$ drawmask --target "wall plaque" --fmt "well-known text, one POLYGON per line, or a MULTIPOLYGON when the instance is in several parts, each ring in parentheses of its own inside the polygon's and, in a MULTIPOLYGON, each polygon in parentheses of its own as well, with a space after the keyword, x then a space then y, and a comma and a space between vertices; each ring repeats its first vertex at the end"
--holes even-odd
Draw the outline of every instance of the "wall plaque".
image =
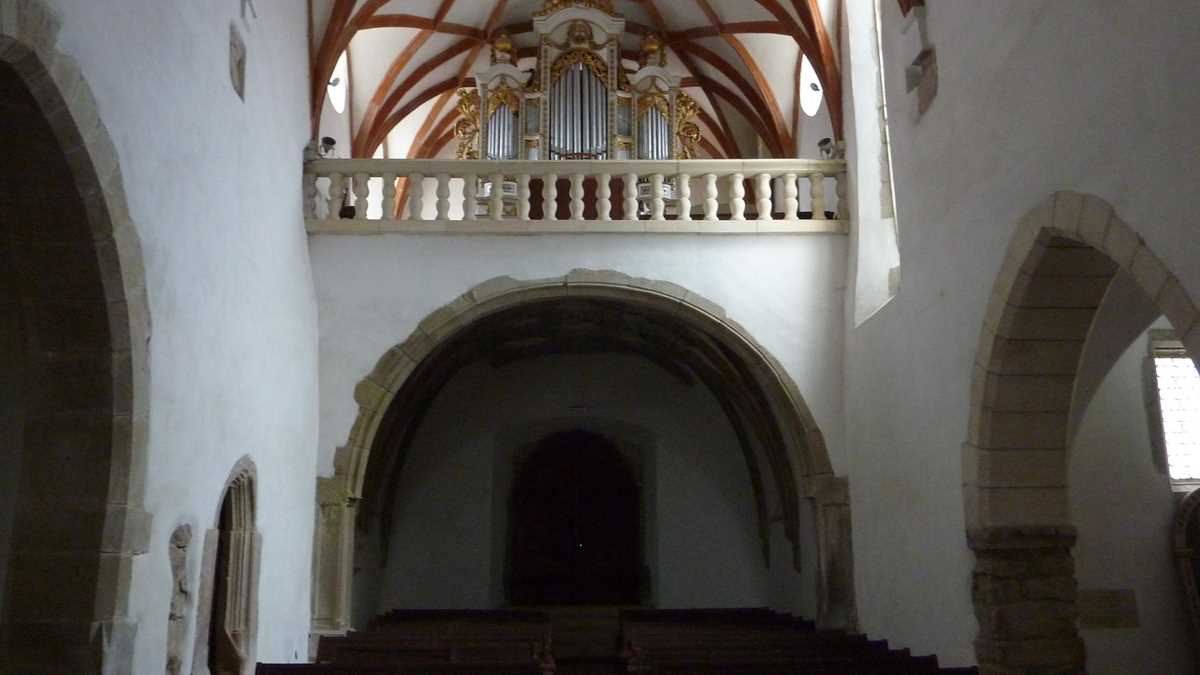
POLYGON ((1080 628, 1136 628, 1140 626, 1136 597, 1134 591, 1129 589, 1106 590, 1082 589, 1077 592, 1077 602, 1080 628))

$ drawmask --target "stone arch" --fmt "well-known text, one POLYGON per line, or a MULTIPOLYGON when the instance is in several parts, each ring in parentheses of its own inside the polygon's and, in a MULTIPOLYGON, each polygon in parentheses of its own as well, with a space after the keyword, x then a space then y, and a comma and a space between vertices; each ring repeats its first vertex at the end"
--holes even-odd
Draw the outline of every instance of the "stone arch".
POLYGON ((79 321, 77 315, 54 326, 27 321, 29 326, 50 328, 58 348, 88 359, 94 380, 60 380, 61 389, 28 405, 44 422, 55 416, 87 414, 88 421, 73 426, 50 422, 25 435, 47 451, 27 454, 28 461, 22 466, 9 589, 20 589, 0 623, 0 669, 35 672, 131 672, 137 623, 128 611, 133 557, 147 551, 151 516, 143 510, 145 464, 147 452, 149 317, 139 239, 128 212, 116 149, 98 113, 96 101, 76 62, 56 47, 60 21, 43 0, 0 0, 0 75, 18 83, 58 148, 45 162, 61 163, 71 190, 72 225, 55 234, 61 239, 41 243, 78 249, 78 256, 52 286, 39 288, 35 310, 74 304, 97 322, 79 321), (34 475, 85 478, 88 489, 80 491, 81 480, 59 480, 56 486, 33 488, 34 475), (89 428, 88 456, 74 455, 67 448, 80 448, 79 428, 89 428), (44 564, 46 555, 56 558, 54 565, 44 564))
POLYGON ((1075 626, 1073 546, 1076 532, 1069 522, 1067 481, 1070 423, 1078 364, 1095 313, 1113 277, 1121 270, 1128 273, 1173 325, 1195 360, 1200 351, 1200 330, 1197 308, 1178 279, 1104 200, 1089 194, 1056 192, 1020 220, 993 287, 974 364, 968 438, 963 448, 964 495, 968 541, 976 556, 973 596, 981 627, 975 650, 981 665, 1030 672, 1037 668, 1083 668, 1084 650, 1075 626))
POLYGON ((191 672, 195 675, 248 675, 254 672, 257 639, 259 570, 261 555, 261 536, 256 527, 257 471, 254 462, 244 455, 233 467, 218 500, 212 528, 205 533, 194 651, 191 672), (216 671, 210 667, 210 662, 216 662, 216 671))
POLYGON ((426 316, 406 340, 387 351, 354 390, 359 411, 346 445, 337 450, 334 477, 318 480, 318 519, 315 536, 313 608, 314 632, 322 635, 349 630, 349 606, 355 515, 364 493, 368 463, 382 422, 397 395, 428 355, 475 323, 521 305, 567 298, 597 299, 627 303, 676 317, 715 336, 722 346, 748 366, 779 427, 779 444, 771 465, 790 502, 783 505, 786 532, 794 547, 798 539, 798 498, 814 499, 818 533, 818 621, 830 627, 851 627, 855 624, 848 491, 845 479, 834 476, 824 438, 799 389, 780 362, 716 304, 671 282, 635 278, 617 272, 579 269, 564 276, 524 281, 502 276, 484 282, 426 316))

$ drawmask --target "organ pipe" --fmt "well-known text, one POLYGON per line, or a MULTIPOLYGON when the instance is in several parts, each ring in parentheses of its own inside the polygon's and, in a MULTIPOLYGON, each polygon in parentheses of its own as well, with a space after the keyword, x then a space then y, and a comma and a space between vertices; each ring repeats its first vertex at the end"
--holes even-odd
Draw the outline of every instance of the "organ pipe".
POLYGON ((489 159, 498 160, 512 160, 517 158, 517 149, 519 145, 517 137, 518 126, 516 117, 511 107, 506 103, 497 107, 488 120, 487 133, 487 155, 489 159))
POLYGON ((637 137, 640 159, 661 160, 670 158, 669 126, 666 118, 657 107, 649 106, 639 117, 638 132, 637 137))
POLYGON ((583 63, 575 63, 562 71, 558 80, 550 86, 550 120, 549 131, 552 156, 556 158, 571 157, 604 157, 607 144, 607 132, 608 90, 600 79, 583 63))
MULTIPOLYGON (((532 70, 524 69, 509 36, 500 33, 493 44, 490 67, 476 75, 481 95, 491 100, 473 107, 473 113, 463 125, 460 144, 469 143, 473 136, 477 154, 493 160, 512 160, 521 157, 527 144, 544 159, 630 157, 653 160, 669 160, 676 150, 676 127, 686 115, 677 112, 678 78, 663 73, 667 57, 660 37, 645 35, 638 69, 630 76, 619 65, 619 42, 623 21, 595 23, 581 17, 548 19, 544 30, 535 26, 540 38, 538 63, 532 70), (615 111, 616 134, 610 137, 609 110, 615 111), (485 148, 478 148, 479 134, 486 134, 485 148), (520 114, 512 101, 523 101, 520 114)), ((557 16, 557 10, 546 15, 557 16)))

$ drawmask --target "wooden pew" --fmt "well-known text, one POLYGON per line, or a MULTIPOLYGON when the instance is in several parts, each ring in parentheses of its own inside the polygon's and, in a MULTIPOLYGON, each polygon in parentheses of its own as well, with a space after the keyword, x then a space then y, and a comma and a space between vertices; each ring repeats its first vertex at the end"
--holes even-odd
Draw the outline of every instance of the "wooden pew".
POLYGON ((886 641, 869 641, 865 636, 836 631, 817 631, 811 622, 801 621, 760 608, 739 609, 661 610, 630 610, 622 613, 622 637, 626 647, 625 659, 628 672, 655 675, 889 675, 950 672, 971 673, 974 669, 940 670, 935 657, 912 657, 907 650, 889 650, 886 641))
POLYGON ((255 675, 541 675, 541 671, 535 666, 527 665, 480 663, 417 663, 397 665, 312 663, 308 664, 274 664, 258 663, 255 675))
POLYGON ((550 649, 550 624, 548 615, 541 612, 502 610, 394 610, 373 620, 368 630, 341 636, 324 636, 318 644, 318 663, 345 665, 366 665, 411 668, 417 665, 432 664, 480 664, 494 669, 502 666, 522 672, 532 667, 542 673, 553 672, 555 668, 550 649))

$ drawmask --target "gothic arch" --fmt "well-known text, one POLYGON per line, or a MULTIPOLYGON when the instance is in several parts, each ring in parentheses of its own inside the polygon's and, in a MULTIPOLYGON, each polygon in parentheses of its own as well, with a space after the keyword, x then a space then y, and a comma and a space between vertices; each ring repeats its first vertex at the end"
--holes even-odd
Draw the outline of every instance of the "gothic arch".
POLYGON ((852 627, 855 622, 851 552, 849 548, 849 507, 846 481, 833 474, 822 433, 795 384, 781 364, 741 326, 727 317, 722 307, 673 283, 631 277, 614 271, 575 270, 565 276, 523 281, 501 276, 482 283, 427 316, 406 340, 384 353, 370 374, 359 382, 354 392, 359 411, 346 445, 336 451, 334 477, 318 480, 318 518, 314 558, 314 633, 335 633, 349 629, 349 602, 355 516, 367 482, 367 467, 388 409, 427 356, 480 321, 526 304, 570 298, 618 302, 671 316, 707 333, 745 365, 768 406, 778 435, 777 443, 766 449, 769 456, 765 463, 779 487, 787 537, 797 545, 799 498, 815 500, 818 532, 818 620, 829 626, 852 627))
MULTIPOLYGON (((21 559, 13 567, 9 587, 20 591, 0 621, 7 643, 0 645, 0 666, 33 671, 130 672, 137 624, 128 609, 133 557, 147 551, 151 516, 143 510, 143 488, 147 450, 149 317, 139 239, 129 216, 116 149, 98 113, 96 101, 76 62, 56 47, 60 21, 43 0, 0 0, 0 71, 0 75, 16 79, 28 93, 55 142, 79 202, 73 221, 80 223, 81 238, 67 228, 62 244, 79 248, 88 269, 59 270, 81 286, 70 293, 57 286, 43 290, 38 304, 48 306, 77 301, 80 288, 94 296, 100 319, 95 331, 79 336, 81 321, 67 321, 52 332, 62 347, 80 354, 89 352, 97 379, 82 388, 78 380, 62 387, 96 394, 83 403, 63 396, 38 401, 40 415, 78 414, 80 406, 88 408, 91 453, 85 466, 106 476, 85 499, 68 491, 79 482, 65 480, 33 497, 33 488, 21 491, 12 555, 21 559), (56 564, 42 565, 39 557, 55 556, 56 564), (45 521, 57 513, 62 523, 45 521), (52 582, 38 578, 56 574, 52 582)), ((35 472, 82 471, 78 457, 52 457, 48 452, 32 454, 22 473, 21 486, 27 486, 35 472)), ((39 440, 52 448, 62 425, 45 425, 39 440)))
POLYGON ((254 671, 257 639, 259 568, 261 557, 261 536, 256 526, 257 468, 249 456, 243 456, 233 467, 218 500, 212 528, 207 530, 204 541, 199 597, 199 606, 191 672, 195 675, 222 675, 250 673, 254 671), (216 670, 210 668, 210 662, 215 662, 216 670))
POLYGON ((1169 319, 1195 359, 1200 352, 1200 324, 1196 307, 1177 278, 1103 199, 1084 193, 1056 192, 1022 218, 1011 241, 989 300, 974 365, 968 437, 963 447, 964 494, 968 540, 976 555, 973 596, 981 627, 975 648, 981 664, 999 667, 1083 667, 1084 650, 1075 626, 1073 546, 1076 532, 1069 522, 1067 482, 1070 416, 1079 359, 1095 313, 1114 275, 1123 269, 1169 319))

